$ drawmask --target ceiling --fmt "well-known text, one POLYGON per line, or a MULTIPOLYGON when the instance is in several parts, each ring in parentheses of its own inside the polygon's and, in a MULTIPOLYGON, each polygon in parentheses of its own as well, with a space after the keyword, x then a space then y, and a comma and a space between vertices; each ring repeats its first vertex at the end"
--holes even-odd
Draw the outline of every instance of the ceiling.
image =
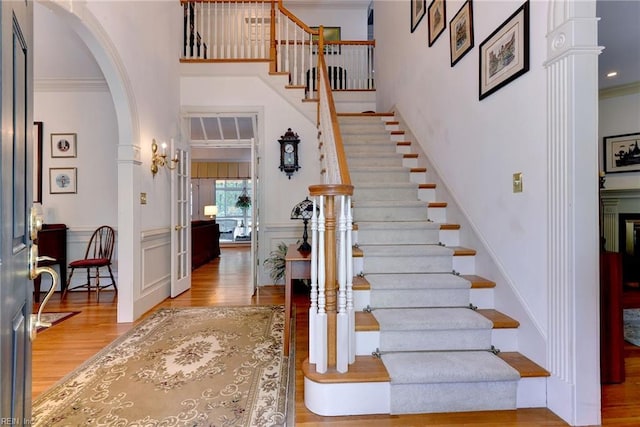
POLYGON ((640 82, 640 0, 596 0, 596 15, 601 18, 598 24, 598 44, 604 48, 599 58, 599 85, 600 89, 640 82), (607 78, 606 74, 615 70, 619 74, 614 78, 607 78))

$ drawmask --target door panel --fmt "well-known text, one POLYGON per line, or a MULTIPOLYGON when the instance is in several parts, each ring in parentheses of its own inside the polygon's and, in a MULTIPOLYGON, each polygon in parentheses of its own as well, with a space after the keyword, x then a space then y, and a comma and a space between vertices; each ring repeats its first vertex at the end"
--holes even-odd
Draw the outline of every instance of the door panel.
POLYGON ((30 333, 33 285, 30 279, 28 266, 30 238, 27 223, 27 214, 32 198, 32 157, 32 60, 32 2, 0 2, 0 22, 2 45, 0 64, 2 79, 0 94, 2 104, 0 120, 1 129, 0 204, 4 208, 0 210, 0 329, 0 417, 22 424, 29 420, 31 412, 31 350, 30 333))
POLYGON ((172 261, 171 298, 176 297, 191 287, 191 259, 190 255, 191 237, 190 202, 190 175, 189 171, 190 163, 188 152, 179 148, 176 152, 179 160, 177 164, 175 173, 172 173, 172 222, 173 226, 172 237, 172 261))

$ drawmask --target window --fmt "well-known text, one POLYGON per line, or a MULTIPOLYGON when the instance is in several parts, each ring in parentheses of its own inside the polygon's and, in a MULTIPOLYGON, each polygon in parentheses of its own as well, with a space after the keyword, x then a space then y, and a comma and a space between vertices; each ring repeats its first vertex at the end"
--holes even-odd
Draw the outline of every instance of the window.
POLYGON ((251 218, 253 204, 244 211, 235 205, 240 195, 245 194, 249 196, 251 195, 252 184, 250 179, 233 180, 217 179, 215 185, 215 198, 218 209, 218 218, 239 218, 246 222, 248 218, 251 218))

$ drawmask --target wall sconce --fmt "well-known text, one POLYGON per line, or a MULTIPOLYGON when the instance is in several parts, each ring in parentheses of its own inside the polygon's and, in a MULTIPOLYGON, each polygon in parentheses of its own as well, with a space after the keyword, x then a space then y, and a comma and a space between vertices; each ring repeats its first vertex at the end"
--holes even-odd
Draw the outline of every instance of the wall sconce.
POLYGON ((209 216, 209 218, 213 220, 216 216, 218 212, 218 209, 216 205, 205 205, 204 208, 204 214, 205 216, 209 216))
POLYGON ((153 138, 152 147, 151 171, 154 178, 160 167, 166 167, 170 170, 174 170, 176 167, 179 160, 176 152, 175 156, 170 160, 170 164, 167 160, 167 156, 166 151, 167 144, 163 142, 161 145, 160 153, 158 153, 158 145, 155 139, 153 138))

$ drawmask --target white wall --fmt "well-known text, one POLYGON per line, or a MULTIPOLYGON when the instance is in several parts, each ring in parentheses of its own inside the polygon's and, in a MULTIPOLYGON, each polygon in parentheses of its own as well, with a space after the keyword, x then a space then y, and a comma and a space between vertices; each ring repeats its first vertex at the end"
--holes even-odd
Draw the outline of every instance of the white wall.
MULTIPOLYGON (((546 119, 545 71, 544 67, 547 2, 530 2, 530 71, 483 100, 478 101, 478 51, 483 40, 523 3, 518 1, 476 1, 473 10, 475 47, 452 68, 450 62, 448 26, 432 47, 428 47, 428 19, 424 18, 414 33, 410 32, 410 2, 375 1, 376 76, 379 112, 398 109, 456 201, 462 201, 461 208, 487 248, 507 282, 513 287, 509 292, 518 298, 535 323, 538 335, 547 328, 546 261, 546 119), (512 193, 512 174, 523 172, 524 192, 512 193)), ((462 5, 463 1, 447 1, 447 22, 462 5)), ((535 360, 544 361, 545 350, 539 346, 529 349, 535 360)), ((512 297, 499 297, 506 287, 497 287, 496 306, 501 310, 500 301, 513 301, 512 297)), ((477 267, 481 272, 484 268, 481 258, 477 267)))
MULTIPOLYGON (((266 68, 262 78, 252 76, 242 76, 242 71, 235 72, 229 69, 221 75, 215 76, 216 70, 211 69, 212 76, 183 75, 181 79, 181 97, 180 102, 184 111, 234 112, 245 112, 252 111, 258 114, 258 147, 259 167, 258 206, 260 214, 259 246, 258 257, 260 268, 258 285, 271 284, 268 272, 264 270, 262 263, 270 251, 276 247, 280 241, 295 242, 302 237, 302 223, 290 219, 291 208, 308 195, 308 185, 321 183, 317 146, 317 131, 312 122, 264 81, 269 78, 266 68), (278 169, 280 158, 280 145, 278 140, 290 128, 300 136, 299 152, 301 169, 290 179, 278 169)), ((240 69, 246 65, 239 65, 240 69)))
MULTIPOLYGON (((637 84, 632 91, 624 91, 616 96, 601 96, 599 103, 599 129, 600 155, 603 156, 603 137, 634 133, 640 133, 640 88, 637 84)), ((640 188, 640 172, 625 172, 623 173, 610 173, 606 175, 605 188, 612 189, 640 188)), ((602 168, 603 162, 601 157, 600 166, 602 168)))

